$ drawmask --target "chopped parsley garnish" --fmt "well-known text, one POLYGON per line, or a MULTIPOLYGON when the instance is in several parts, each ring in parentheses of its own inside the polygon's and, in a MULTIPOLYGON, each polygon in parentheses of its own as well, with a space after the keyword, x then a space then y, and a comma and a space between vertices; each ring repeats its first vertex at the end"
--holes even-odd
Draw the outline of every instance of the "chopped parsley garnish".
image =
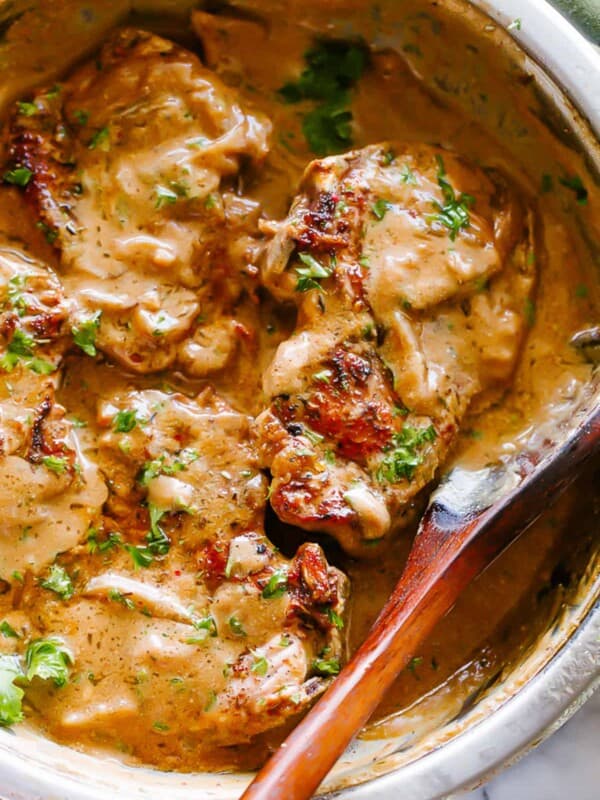
POLYGON ((136 410, 126 409, 118 412, 113 418, 112 425, 113 423, 113 431, 117 433, 128 433, 134 429, 138 422, 136 410))
POLYGON ((19 722, 23 719, 22 706, 22 701, 24 694, 23 689, 14 683, 16 679, 23 678, 23 674, 20 662, 17 656, 7 655, 0 655, 0 726, 8 726, 19 722))
POLYGON ((130 555, 132 559, 134 570, 148 567, 154 562, 154 556, 148 547, 144 546, 137 546, 128 544, 124 547, 130 555))
POLYGON ((88 124, 89 118, 89 112, 79 109, 73 112, 73 118, 77 121, 79 125, 84 126, 88 124))
POLYGON ((234 614, 229 618, 228 623, 230 629, 235 636, 244 637, 248 636, 242 624, 234 614))
POLYGON ((124 607, 129 610, 135 610, 136 607, 134 602, 128 597, 127 597, 117 590, 110 589, 108 593, 108 598, 113 602, 118 603, 124 607))
POLYGON ((5 619, 0 624, 0 633, 6 638, 19 638, 19 634, 15 630, 5 619))
POLYGON ((283 570, 276 570, 271 576, 268 582, 264 587, 262 591, 262 597, 266 599, 274 599, 282 596, 287 591, 287 572, 283 570))
POLYGON ((192 626, 203 635, 200 638, 201 641, 209 637, 214 638, 218 636, 218 632, 215 619, 210 615, 203 617, 192 617, 192 626))
POLYGON ((52 228, 42 221, 38 221, 36 224, 36 228, 38 228, 42 233, 48 244, 52 245, 56 240, 58 236, 58 232, 52 228))
POLYGON ((19 329, 16 329, 8 346, 7 351, 0 360, 0 367, 9 373, 14 369, 16 365, 22 361, 29 369, 37 374, 48 375, 56 369, 52 363, 45 360, 34 355, 34 350, 36 343, 33 337, 19 329))
POLYGON ((106 538, 102 540, 98 538, 99 531, 96 527, 89 528, 87 537, 88 551, 92 554, 99 552, 105 552, 118 546, 122 543, 121 536, 115 532, 110 532, 106 538))
POLYGON ((408 164, 404 164, 401 171, 400 176, 404 184, 415 185, 417 184, 417 179, 415 174, 412 170, 408 164))
POLYGON ((296 81, 287 82, 278 92, 281 99, 288 103, 298 103, 304 101, 313 101, 317 106, 304 115, 302 129, 309 147, 316 155, 323 156, 339 152, 352 144, 352 133, 351 90, 362 75, 367 65, 367 50, 359 45, 341 41, 321 41, 304 54, 306 67, 296 81))
POLYGON ((176 203, 178 199, 177 193, 173 190, 160 185, 155 188, 156 199, 155 206, 158 209, 163 207, 164 205, 168 205, 176 203))
POLYGON ((137 477, 137 481, 143 486, 147 486, 150 481, 162 474, 172 476, 182 471, 186 470, 188 466, 199 458, 198 452, 189 448, 185 448, 173 457, 173 460, 169 463, 164 456, 145 462, 137 477))
POLYGON ((67 471, 69 463, 67 457, 55 456, 47 456, 42 459, 42 464, 48 469, 58 475, 62 475, 67 471))
POLYGON ((507 26, 507 30, 521 30, 522 24, 522 22, 521 18, 516 18, 507 26))
POLYGON ((426 428, 416 428, 406 424, 399 433, 394 434, 392 443, 377 470, 377 479, 381 482, 395 483, 403 479, 410 480, 413 476, 416 469, 422 462, 423 458, 421 450, 426 444, 434 441, 437 437, 437 433, 432 425, 426 428))
POLYGON ((151 503, 148 503, 148 509, 150 521, 150 532, 146 535, 147 547, 153 555, 164 555, 169 551, 171 543, 170 539, 160 526, 160 522, 167 512, 151 503))
POLYGON ((33 175, 33 171, 25 167, 17 167, 4 173, 3 178, 4 182, 23 188, 28 185, 33 175))
POLYGON ((70 577, 65 568, 57 564, 52 564, 50 568, 48 576, 44 579, 40 581, 40 585, 56 594, 64 600, 70 599, 73 595, 74 591, 73 585, 70 577))
POLYGON ((38 109, 35 103, 26 101, 18 101, 17 106, 19 114, 29 117, 36 115, 38 111, 38 109))
POLYGON ((580 177, 575 175, 575 176, 560 179, 561 184, 575 193, 576 202, 580 205, 587 205, 588 197, 588 191, 584 185, 580 177))
POLYGON ((25 655, 26 677, 29 682, 35 677, 45 680, 52 679, 57 687, 62 687, 67 683, 69 675, 69 667, 73 660, 72 655, 61 640, 54 638, 42 639, 31 642, 28 647, 25 655))
POLYGON ((470 225, 469 209, 474 205, 475 199, 471 195, 462 193, 457 197, 454 189, 447 179, 443 160, 440 155, 436 155, 438 167, 437 177, 444 199, 443 205, 436 201, 432 202, 438 213, 432 216, 432 220, 441 224, 448 228, 450 240, 454 241, 460 230, 470 225))
POLYGON ((342 618, 333 608, 329 607, 327 610, 327 615, 330 622, 333 626, 340 630, 344 629, 344 621, 342 618))
POLYGON ((330 277, 333 273, 333 269, 323 265, 312 256, 306 253, 299 253, 298 256, 304 266, 300 266, 296 267, 296 273, 298 277, 297 283, 295 289, 299 292, 306 292, 315 289, 322 289, 319 281, 330 277))
POLYGON ((416 668, 424 661, 423 657, 413 657, 407 665, 407 669, 416 677, 416 668))
POLYGON ((319 674, 325 676, 334 676, 340 673, 341 667, 338 659, 327 659, 319 658, 312 661, 312 669, 319 674))
POLYGON ((251 669, 252 672, 260 676, 264 676, 267 674, 269 665, 267 659, 263 656, 259 656, 261 657, 256 657, 251 669))
POLYGON ((102 312, 100 311, 95 313, 92 317, 76 326, 72 327, 72 334, 74 343, 88 356, 93 357, 97 356, 96 341, 96 336, 100 325, 100 321, 102 312))
POLYGON ((88 144, 88 149, 92 150, 97 149, 107 152, 110 148, 110 136, 108 127, 104 127, 97 130, 92 136, 88 144))
POLYGON ((381 221, 385 216, 387 212, 391 206, 390 202, 380 198, 371 206, 371 211, 373 215, 376 219, 381 221))
POLYGON ((158 731, 159 732, 165 732, 170 730, 170 726, 167 724, 157 720, 155 721, 154 721, 152 726, 154 730, 158 731))

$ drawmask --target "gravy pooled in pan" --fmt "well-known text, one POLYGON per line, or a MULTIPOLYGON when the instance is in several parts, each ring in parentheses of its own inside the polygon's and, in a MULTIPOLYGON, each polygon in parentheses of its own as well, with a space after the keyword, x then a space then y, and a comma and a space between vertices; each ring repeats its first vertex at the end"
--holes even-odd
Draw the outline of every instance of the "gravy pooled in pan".
MULTIPOLYGON (((547 385, 583 386, 591 368, 567 340, 595 317, 590 293, 566 299, 585 278, 565 226, 556 220, 496 140, 422 86, 397 53, 319 36, 292 20, 221 17, 195 11, 185 47, 137 26, 113 30, 89 60, 13 103, 5 120, 0 195, 0 725, 28 722, 62 742, 170 770, 256 766, 337 674, 397 577, 428 489, 452 459, 476 466, 510 454, 510 443, 535 415, 543 419, 547 385), (401 96, 411 98, 415 116, 389 112, 401 96)), ((486 577, 489 609, 477 583, 406 673, 381 713, 402 709, 464 669, 463 685, 477 687, 517 642, 505 629, 531 584, 543 585, 560 537, 539 524, 500 564, 512 563, 510 580, 496 566, 486 577)), ((572 503, 567 497, 555 514, 566 518, 572 503)))

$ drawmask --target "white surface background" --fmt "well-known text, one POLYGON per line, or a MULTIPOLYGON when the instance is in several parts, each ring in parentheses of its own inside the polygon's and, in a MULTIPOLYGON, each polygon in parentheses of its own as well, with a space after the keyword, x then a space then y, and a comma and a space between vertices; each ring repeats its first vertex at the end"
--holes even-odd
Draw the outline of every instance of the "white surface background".
POLYGON ((552 737, 516 764, 506 770, 483 787, 475 791, 455 796, 456 800, 600 800, 600 689, 592 697, 581 710, 552 737))

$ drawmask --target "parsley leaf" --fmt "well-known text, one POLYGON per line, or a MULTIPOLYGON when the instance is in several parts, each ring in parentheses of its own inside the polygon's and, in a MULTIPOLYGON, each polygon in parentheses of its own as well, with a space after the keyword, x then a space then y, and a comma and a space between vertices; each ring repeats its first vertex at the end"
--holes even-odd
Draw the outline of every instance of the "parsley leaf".
POLYGON ((18 678, 22 678, 23 674, 18 657, 10 655, 0 655, 0 726, 8 726, 20 722, 23 718, 21 705, 24 694, 23 689, 15 685, 14 681, 18 678))
POLYGON ((42 459, 42 464, 51 471, 58 475, 61 475, 65 473, 68 467, 68 461, 66 457, 54 456, 47 456, 42 459))
POLYGON ((426 428, 415 428, 406 424, 399 433, 394 434, 392 443, 387 454, 379 465, 377 472, 377 478, 379 482, 386 482, 394 483, 404 479, 411 480, 416 469, 423 462, 423 457, 420 451, 426 444, 434 441, 437 437, 437 433, 432 425, 426 428))
POLYGON ((340 673, 341 667, 338 659, 325 659, 319 658, 312 661, 312 669, 320 675, 327 676, 334 676, 340 673))
POLYGON ((271 576, 268 582, 262 590, 262 597, 266 599, 274 599, 282 596, 287 591, 287 572, 283 570, 276 570, 271 576))
POLYGON ((33 116, 37 114, 38 110, 37 106, 32 102, 22 101, 18 101, 17 106, 19 114, 29 117, 33 116))
POLYGON ((160 526, 160 521, 167 512, 151 503, 148 503, 148 509, 150 520, 150 531, 146 536, 149 551, 154 555, 164 555, 169 551, 171 543, 170 539, 160 526))
POLYGON ((97 130, 92 136, 88 144, 88 149, 92 150, 97 149, 106 152, 110 150, 110 135, 108 127, 104 127, 97 130))
POLYGON ((373 205, 371 209, 372 214, 377 220, 381 221, 385 216, 387 212, 391 207, 391 203, 381 198, 379 198, 373 205))
POLYGON ((132 559, 134 570, 148 567, 154 562, 154 556, 149 547, 132 545, 126 544, 125 548, 130 555, 132 559))
POLYGON ((242 624, 234 614, 228 619, 228 624, 232 632, 235 636, 244 637, 248 636, 242 624))
POLYGON ((313 110, 306 113, 303 120, 303 133, 311 150, 318 155, 322 156, 337 152, 352 145, 352 133, 351 90, 362 75, 367 65, 368 54, 365 48, 358 44, 332 40, 322 40, 304 54, 306 66, 296 81, 290 81, 280 88, 278 93, 281 100, 292 104, 311 100, 317 104, 313 110))
POLYGON ((37 677, 43 680, 52 679, 57 687, 62 687, 67 683, 69 674, 69 667, 73 660, 71 653, 60 639, 54 638, 42 639, 31 642, 27 648, 25 656, 26 674, 28 682, 37 677))
POLYGON ((4 173, 3 178, 4 182, 23 188, 28 185, 33 175, 33 171, 25 167, 17 167, 4 173))
POLYGON ((560 178, 560 184, 569 189, 575 193, 576 202, 580 205, 587 205, 588 197, 588 191, 579 176, 576 175, 568 178, 560 178))
POLYGON ((333 274, 333 269, 323 265, 312 256, 306 253, 299 253, 298 256, 304 266, 295 268, 298 278, 295 290, 299 292, 306 292, 315 289, 321 289, 320 280, 328 278, 333 274))
POLYGON ((436 155, 438 166, 437 180, 444 198, 444 206, 437 201, 433 201, 433 205, 439 211, 431 218, 449 229, 449 237, 453 242, 460 230, 470 225, 469 209, 474 205, 475 199, 470 195, 462 193, 457 197, 454 189, 447 179, 443 160, 440 155, 436 155))
POLYGON ((256 657, 254 662, 250 671, 260 676, 264 676, 267 674, 269 665, 267 659, 263 656, 259 656, 261 657, 256 657))
POLYGON ((74 343, 88 356, 93 357, 97 356, 97 351, 95 343, 98 330, 100 325, 101 311, 95 313, 92 317, 76 326, 72 327, 72 334, 74 343))
POLYGON ((133 430, 136 426, 138 421, 137 418, 137 414, 136 410, 126 409, 118 412, 113 418, 113 431, 119 433, 127 433, 133 430))
POLYGON ((74 590, 71 579, 65 568, 57 564, 52 564, 50 568, 48 576, 44 579, 39 581, 41 586, 57 594, 61 599, 66 600, 73 596, 74 590))
POLYGON ((0 624, 0 633, 6 638, 19 638, 19 634, 15 630, 8 622, 7 620, 3 620, 0 624))

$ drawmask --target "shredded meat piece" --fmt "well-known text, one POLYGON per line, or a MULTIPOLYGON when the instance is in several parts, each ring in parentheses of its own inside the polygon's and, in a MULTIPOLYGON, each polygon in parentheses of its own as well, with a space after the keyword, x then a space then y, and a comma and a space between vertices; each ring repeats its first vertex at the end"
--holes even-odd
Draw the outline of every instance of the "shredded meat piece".
POLYGON ((16 110, 10 126, 10 165, 32 171, 25 193, 35 208, 49 240, 61 251, 62 276, 67 293, 76 301, 75 322, 80 324, 100 314, 97 346, 132 371, 146 373, 167 368, 177 361, 196 378, 223 369, 235 354, 238 338, 235 328, 236 307, 246 288, 252 291, 255 262, 260 245, 256 230, 260 207, 239 191, 241 169, 260 162, 267 153, 270 124, 264 116, 245 109, 234 92, 202 66, 194 55, 161 38, 142 31, 127 29, 116 32, 104 45, 98 58, 82 67, 64 84, 38 92, 33 99, 37 112, 29 117, 16 110))
POLYGON ((347 589, 345 576, 328 564, 319 545, 305 543, 291 561, 283 557, 266 537, 263 526, 267 489, 250 437, 248 417, 235 412, 209 388, 195 400, 154 390, 134 391, 106 397, 99 404, 98 423, 105 432, 100 436, 98 461, 112 492, 88 546, 64 555, 59 562, 76 583, 73 598, 49 604, 47 590, 33 588, 26 601, 45 630, 60 631, 72 650, 79 672, 94 675, 93 681, 72 682, 58 693, 39 688, 39 708, 58 721, 58 734, 76 731, 79 738, 116 737, 147 761, 156 747, 167 759, 199 745, 233 745, 280 724, 306 707, 325 689, 330 678, 319 664, 324 658, 336 668, 343 656, 341 622, 347 589), (75 634, 93 618, 93 632, 88 639, 75 634), (117 654, 109 644, 117 640, 123 642, 117 654), (128 735, 128 720, 136 721, 131 739, 128 735), (147 726, 147 742, 139 734, 139 726, 147 726))
POLYGON ((293 337, 281 344, 264 378, 264 389, 272 404, 257 420, 257 433, 263 464, 273 475, 270 504, 284 522, 332 534, 351 553, 366 554, 368 546, 410 521, 416 493, 430 481, 447 452, 472 401, 509 380, 521 345, 526 304, 533 287, 532 220, 516 193, 497 172, 482 170, 439 148, 389 143, 314 162, 308 167, 287 219, 268 229, 273 237, 265 253, 262 274, 265 284, 281 301, 292 301, 298 306, 298 323, 293 337))

